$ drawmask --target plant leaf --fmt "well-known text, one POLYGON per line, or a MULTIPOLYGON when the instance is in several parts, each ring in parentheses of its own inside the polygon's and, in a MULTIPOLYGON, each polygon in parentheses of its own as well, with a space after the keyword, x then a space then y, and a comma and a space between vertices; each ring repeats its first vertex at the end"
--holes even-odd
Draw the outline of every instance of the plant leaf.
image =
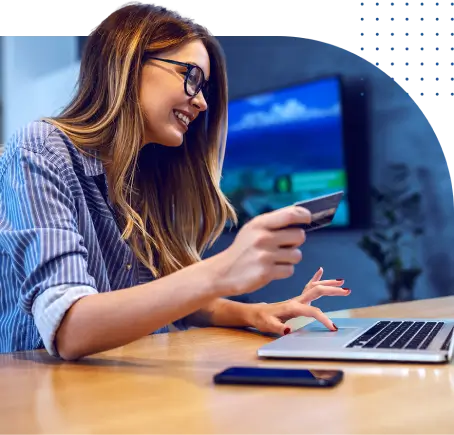
POLYGON ((373 240, 367 235, 362 238, 358 244, 360 248, 374 260, 378 265, 381 270, 386 270, 386 256, 384 251, 379 243, 373 240))

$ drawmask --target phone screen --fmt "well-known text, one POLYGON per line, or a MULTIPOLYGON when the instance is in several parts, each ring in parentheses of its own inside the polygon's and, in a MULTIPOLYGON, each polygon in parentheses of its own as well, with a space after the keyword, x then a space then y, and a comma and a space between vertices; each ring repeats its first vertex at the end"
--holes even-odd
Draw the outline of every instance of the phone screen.
POLYGON ((334 385, 342 379, 342 371, 338 370, 321 370, 274 368, 247 367, 231 367, 215 376, 216 383, 245 383, 287 385, 312 385, 327 386, 334 385))
POLYGON ((260 377, 261 378, 301 378, 317 380, 318 379, 329 379, 337 375, 338 370, 317 370, 295 369, 282 369, 254 367, 232 367, 223 372, 224 375, 235 376, 242 376, 254 378, 260 377))

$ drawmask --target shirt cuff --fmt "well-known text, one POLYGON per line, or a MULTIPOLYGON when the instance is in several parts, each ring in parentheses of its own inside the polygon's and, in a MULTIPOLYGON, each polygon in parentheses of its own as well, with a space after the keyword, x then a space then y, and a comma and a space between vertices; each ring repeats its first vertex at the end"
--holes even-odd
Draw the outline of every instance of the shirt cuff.
POLYGON ((81 298, 86 296, 98 293, 96 289, 92 287, 84 285, 77 286, 70 284, 65 284, 49 288, 37 297, 32 306, 32 312, 34 319, 36 325, 44 344, 44 346, 50 355, 59 357, 55 344, 55 336, 64 316, 70 307, 81 298))
POLYGON ((174 324, 168 326, 172 326, 170 327, 170 331, 183 331, 188 330, 190 326, 188 325, 186 316, 183 318, 178 320, 172 323, 174 324), (173 325, 173 329, 172 327, 173 325))

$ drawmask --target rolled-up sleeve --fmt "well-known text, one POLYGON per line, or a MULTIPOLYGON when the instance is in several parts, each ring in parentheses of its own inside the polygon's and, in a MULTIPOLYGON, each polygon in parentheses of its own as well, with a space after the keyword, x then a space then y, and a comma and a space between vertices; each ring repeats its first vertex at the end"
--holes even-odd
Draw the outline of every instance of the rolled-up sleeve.
POLYGON ((55 343, 55 336, 64 316, 69 308, 80 299, 88 295, 97 293, 96 289, 88 286, 60 285, 48 289, 38 296, 32 306, 32 313, 34 317, 35 323, 42 338, 44 346, 50 355, 55 356, 59 356, 55 343))
POLYGON ((78 218, 75 198, 65 177, 57 162, 36 152, 20 147, 10 157, 4 173, 0 175, 0 230, 1 245, 11 260, 15 277, 20 284, 19 306, 27 313, 33 315, 39 332, 48 351, 52 354, 57 354, 53 344, 55 334, 64 315, 73 303, 82 297, 97 292, 95 280, 87 271, 87 253, 82 235, 78 232, 78 218))

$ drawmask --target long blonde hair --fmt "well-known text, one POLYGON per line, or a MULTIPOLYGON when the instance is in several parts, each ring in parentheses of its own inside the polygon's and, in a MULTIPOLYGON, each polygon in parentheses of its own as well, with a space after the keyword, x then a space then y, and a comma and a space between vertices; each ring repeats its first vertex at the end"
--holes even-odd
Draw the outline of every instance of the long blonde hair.
POLYGON ((227 131, 227 84, 225 60, 218 42, 206 29, 162 7, 134 3, 125 6, 111 14, 89 36, 82 56, 77 91, 73 99, 60 115, 47 120, 67 134, 81 152, 94 152, 106 168, 110 199, 116 209, 122 228, 123 239, 127 240, 138 259, 157 277, 164 276, 200 260, 203 253, 220 235, 228 218, 236 223, 236 213, 220 189, 220 182, 227 131), (175 148, 157 145, 148 145, 142 149, 144 138, 144 119, 139 104, 139 90, 143 53, 177 48, 183 44, 196 39, 201 40, 208 51, 211 70, 207 112, 201 112, 186 134, 183 145, 175 148))

